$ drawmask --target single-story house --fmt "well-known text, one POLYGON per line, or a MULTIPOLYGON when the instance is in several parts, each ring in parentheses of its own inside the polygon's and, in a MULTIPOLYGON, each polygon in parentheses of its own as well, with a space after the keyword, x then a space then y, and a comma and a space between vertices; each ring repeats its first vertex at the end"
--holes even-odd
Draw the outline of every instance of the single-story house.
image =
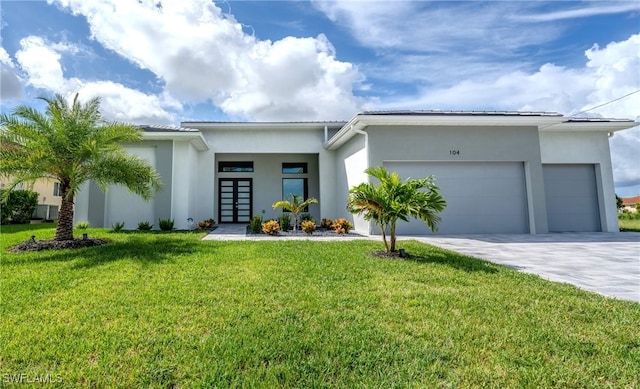
POLYGON ((633 213, 637 212, 637 207, 639 203, 640 205, 640 195, 632 197, 622 198, 622 209, 633 213))
MULTIPOLYGON (((87 185, 76 198, 75 221, 86 220, 93 226, 109 227, 118 222, 125 222, 125 228, 135 228, 141 220, 157 223, 159 219, 174 219, 176 228, 187 229, 196 227, 190 222, 211 218, 220 223, 248 223, 252 215, 262 215, 264 219, 275 218, 282 212, 271 205, 293 193, 318 199, 320 204, 310 206, 309 211, 315 219, 346 217, 353 221, 357 232, 368 234, 379 234, 374 225, 348 213, 346 203, 349 188, 370 179, 363 171, 368 167, 382 165, 406 178, 417 178, 433 175, 447 202, 438 234, 481 233, 521 233, 530 234, 573 231, 619 231, 609 146, 609 139, 615 132, 639 125, 632 120, 571 118, 557 113, 539 112, 413 111, 376 111, 359 113, 347 122, 182 122, 180 128, 144 126, 144 142, 125 145, 129 152, 147 159, 161 174, 165 187, 148 203, 120 187, 113 187, 105 194, 94 184, 87 185)), ((412 221, 398 225, 398 234, 430 234, 422 222, 412 221)))

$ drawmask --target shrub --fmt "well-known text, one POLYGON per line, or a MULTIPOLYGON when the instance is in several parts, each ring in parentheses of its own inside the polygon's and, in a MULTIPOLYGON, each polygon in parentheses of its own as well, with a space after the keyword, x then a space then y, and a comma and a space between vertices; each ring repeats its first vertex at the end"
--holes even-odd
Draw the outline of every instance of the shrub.
POLYGON ((117 222, 111 226, 114 232, 119 232, 124 228, 125 224, 124 220, 123 222, 117 222))
POLYGON ((306 200, 302 201, 303 197, 291 194, 291 201, 285 200, 275 202, 272 206, 274 209, 279 208, 283 208, 283 210, 288 211, 293 215, 294 221, 293 228, 295 233, 298 226, 300 213, 310 205, 312 204, 316 204, 319 202, 314 198, 309 198, 306 200))
POLYGON ((331 219, 327 218, 322 218, 321 220, 320 227, 326 229, 331 229, 333 221, 331 219))
POLYGON ((337 232, 335 233, 341 234, 348 233, 353 227, 352 223, 347 220, 348 219, 342 218, 340 218, 335 220, 332 224, 332 228, 337 232))
POLYGON ((304 222, 305 221, 313 221, 315 224, 315 220, 313 217, 310 213, 302 213, 300 216, 300 223, 304 222))
POLYGON ((76 228, 81 230, 85 230, 85 229, 89 228, 90 223, 87 221, 80 221, 76 223, 76 228))
POLYGON ((148 231, 152 229, 154 225, 147 221, 143 221, 145 222, 139 222, 138 225, 138 230, 143 231, 148 231))
POLYGON ((174 226, 174 220, 172 219, 159 219, 159 228, 163 231, 169 231, 173 230, 174 226))
POLYGON ((280 226, 277 220, 270 220, 262 224, 262 231, 267 234, 272 235, 276 235, 280 229, 280 226))
POLYGON ((304 232, 310 235, 311 234, 316 230, 316 223, 310 220, 306 220, 301 223, 301 227, 304 232))
POLYGON ((284 213, 279 216, 278 221, 280 225, 280 229, 283 231, 287 231, 292 227, 290 214, 284 213))
POLYGON ((627 210, 622 211, 624 212, 618 214, 618 219, 621 220, 636 220, 636 219, 640 220, 640 212, 631 212, 627 210))
POLYGON ((198 223, 198 228, 202 230, 207 230, 212 228, 215 224, 215 220, 211 218, 210 219, 206 219, 199 222, 198 223))
POLYGON ((262 230, 262 223, 263 219, 261 215, 254 215, 250 220, 249 227, 252 234, 260 234, 262 230))
POLYGON ((2 190, 0 193, 0 224, 6 224, 11 223, 20 224, 24 224, 28 223, 36 209, 38 202, 38 193, 27 190, 13 190, 6 194, 6 190, 2 190))

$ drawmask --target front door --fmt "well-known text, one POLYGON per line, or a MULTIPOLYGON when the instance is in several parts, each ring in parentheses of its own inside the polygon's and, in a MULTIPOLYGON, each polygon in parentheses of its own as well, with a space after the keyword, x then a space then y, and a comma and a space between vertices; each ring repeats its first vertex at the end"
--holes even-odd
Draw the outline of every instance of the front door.
POLYGON ((252 212, 252 178, 219 178, 219 202, 218 206, 219 214, 219 223, 249 223, 252 212))

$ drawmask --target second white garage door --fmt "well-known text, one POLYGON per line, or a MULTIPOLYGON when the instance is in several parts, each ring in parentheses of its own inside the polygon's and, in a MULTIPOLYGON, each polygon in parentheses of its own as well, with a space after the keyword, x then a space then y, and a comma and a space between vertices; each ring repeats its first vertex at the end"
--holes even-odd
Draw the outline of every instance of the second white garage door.
MULTIPOLYGON (((523 163, 519 162, 385 162, 385 167, 390 171, 395 171, 403 178, 419 178, 434 175, 436 184, 440 189, 447 203, 446 209, 441 213, 442 221, 439 225, 438 234, 474 234, 497 233, 529 233, 526 191, 523 163)), ((423 235, 432 233, 422 221, 413 220, 408 223, 399 221, 396 232, 400 235, 423 235)))

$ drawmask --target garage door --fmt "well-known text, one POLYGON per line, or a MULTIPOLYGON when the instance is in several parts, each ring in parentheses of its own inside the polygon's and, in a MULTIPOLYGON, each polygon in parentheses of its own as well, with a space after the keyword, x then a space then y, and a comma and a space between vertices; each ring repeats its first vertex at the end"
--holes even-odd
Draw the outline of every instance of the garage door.
POLYGON ((597 191, 594 164, 545 164, 543 170, 549 232, 601 232, 597 191))
MULTIPOLYGON (((434 175, 436 184, 440 189, 447 203, 446 209, 441 213, 442 221, 439 225, 438 234, 515 233, 529 233, 528 217, 523 163, 519 162, 389 162, 384 165, 391 171, 395 171, 403 178, 419 178, 434 175)), ((402 235, 422 235, 431 233, 425 223, 413 219, 410 223, 402 222, 398 223, 397 232, 402 235)))

